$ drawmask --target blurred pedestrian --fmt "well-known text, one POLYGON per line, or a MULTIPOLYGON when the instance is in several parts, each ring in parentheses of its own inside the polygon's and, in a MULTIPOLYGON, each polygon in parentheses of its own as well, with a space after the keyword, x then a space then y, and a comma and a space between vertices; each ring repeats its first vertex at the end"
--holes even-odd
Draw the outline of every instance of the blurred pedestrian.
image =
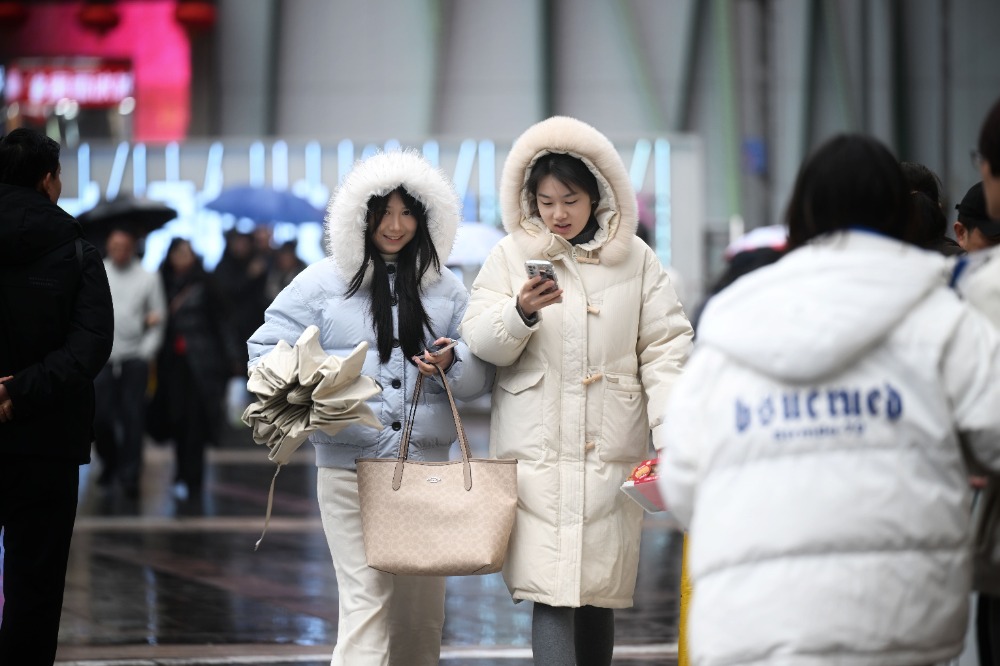
POLYGON ((362 372, 378 381, 384 390, 368 402, 385 427, 380 431, 356 424, 333 436, 318 433, 311 436, 316 452, 318 501, 338 583, 339 619, 332 666, 427 666, 439 664, 444 612, 445 579, 431 576, 395 576, 367 567, 362 535, 355 458, 397 457, 404 422, 418 373, 427 377, 410 437, 409 458, 418 460, 447 461, 456 432, 448 400, 434 367, 443 366, 456 397, 473 398, 488 392, 493 376, 492 368, 473 357, 463 342, 432 357, 425 348, 454 339, 469 297, 461 281, 442 264, 454 243, 460 217, 459 198, 445 176, 415 152, 397 151, 376 154, 355 166, 330 203, 327 221, 330 257, 301 271, 267 309, 264 325, 247 341, 251 368, 282 339, 292 346, 309 324, 319 326, 321 344, 328 353, 345 356, 363 341, 369 348, 362 372))
POLYGON ((939 252, 947 257, 963 253, 962 247, 953 239, 947 235, 947 220, 941 205, 941 183, 937 175, 923 164, 903 161, 900 165, 910 188, 915 217, 920 234, 915 242, 921 247, 939 252))
POLYGON ((693 663, 891 663, 901 666, 943 663, 961 652, 966 629, 970 576, 970 487, 959 439, 985 467, 1000 470, 1000 338, 986 320, 958 299, 947 285, 947 259, 915 248, 908 185, 894 156, 874 138, 843 134, 822 145, 801 167, 788 208, 789 252, 781 261, 748 274, 711 300, 701 319, 699 342, 674 393, 666 416, 667 446, 659 465, 659 483, 672 513, 689 529, 690 571, 694 588, 688 635, 693 663))
POLYGON ((263 322, 263 313, 270 301, 265 294, 265 284, 269 263, 268 257, 259 255, 255 247, 254 234, 241 232, 234 228, 226 232, 223 253, 213 272, 213 279, 224 302, 233 333, 233 358, 237 360, 231 371, 233 375, 241 378, 245 385, 245 341, 263 322))
POLYGON ((955 232, 959 245, 967 252, 972 252, 994 246, 1000 243, 1000 220, 991 220, 987 213, 983 182, 978 182, 970 188, 956 208, 958 212, 957 219, 954 225, 955 232))
POLYGON ((986 192, 989 217, 994 220, 1000 220, 1000 99, 998 99, 991 108, 983 122, 978 142, 978 149, 975 157, 978 164, 986 192))
POLYGON ((611 142, 593 127, 569 117, 553 117, 531 127, 516 141, 507 158, 501 180, 503 223, 509 234, 494 247, 474 283, 471 299, 461 330, 474 354, 499 367, 492 397, 490 455, 518 459, 519 507, 503 574, 513 599, 533 601, 532 647, 536 663, 550 666, 611 663, 614 640, 614 609, 631 607, 637 573, 643 509, 619 490, 631 471, 650 454, 650 430, 657 450, 663 447, 661 414, 654 407, 666 402, 691 347, 692 330, 666 273, 653 251, 636 235, 637 203, 627 170, 611 142), (556 280, 526 276, 526 260, 551 260, 556 280))
POLYGON ((270 302, 306 267, 306 263, 297 256, 297 242, 293 240, 284 243, 275 250, 271 263, 266 275, 264 294, 266 299, 270 302))
MULTIPOLYGON (((1000 477, 981 473, 974 478, 979 494, 976 506, 976 525, 974 547, 973 587, 978 593, 976 599, 976 648, 980 666, 994 666, 1000 664, 1000 477)), ((979 137, 979 148, 975 156, 983 181, 973 188, 963 202, 975 220, 988 220, 986 227, 996 231, 1000 226, 1000 173, 994 174, 995 165, 1000 165, 1000 99, 985 118, 979 137)), ((999 238, 995 238, 990 249, 974 253, 956 266, 955 275, 956 290, 974 307, 985 315, 1000 331, 1000 257, 999 238)))
POLYGON ((0 455, 0 527, 3 537, 3 615, 0 624, 0 664, 24 666, 51 665, 55 659, 69 550, 76 515, 80 465, 89 463, 94 421, 94 381, 112 350, 113 320, 111 292, 99 252, 82 238, 81 225, 57 205, 62 188, 59 143, 30 129, 16 129, 0 139, 0 455))
POLYGON ((135 499, 139 496, 143 459, 142 452, 150 365, 162 343, 166 321, 165 298, 160 277, 144 269, 136 254, 136 235, 131 229, 118 228, 110 232, 106 244, 106 256, 104 263, 110 285, 114 310, 114 342, 110 358, 96 379, 95 448, 102 464, 98 485, 107 489, 117 480, 128 498, 135 499))
POLYGON ((711 286, 705 298, 694 310, 691 320, 696 333, 701 314, 710 299, 744 275, 752 271, 775 262, 783 256, 787 247, 787 228, 783 225, 771 225, 753 229, 731 242, 724 252, 726 266, 723 272, 711 286))
POLYGON ((162 412, 158 416, 166 425, 166 433, 176 446, 176 465, 173 492, 177 500, 200 499, 203 489, 206 447, 210 442, 217 443, 223 416, 224 386, 234 361, 229 357, 228 333, 223 303, 200 259, 187 239, 173 238, 159 270, 167 300, 167 322, 165 340, 157 359, 157 395, 154 402, 162 412))

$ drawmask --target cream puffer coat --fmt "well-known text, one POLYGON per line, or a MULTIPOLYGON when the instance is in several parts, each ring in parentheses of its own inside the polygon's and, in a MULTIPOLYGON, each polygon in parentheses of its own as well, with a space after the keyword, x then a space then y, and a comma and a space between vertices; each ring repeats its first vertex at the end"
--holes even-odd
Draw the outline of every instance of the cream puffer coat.
POLYGON ((636 236, 637 204, 625 167, 610 141, 592 127, 571 118, 554 117, 533 126, 515 142, 505 164, 501 182, 503 224, 509 235, 494 248, 475 282, 460 332, 475 355, 498 366, 493 395, 490 441, 493 456, 518 459, 519 507, 503 576, 515 600, 532 600, 555 606, 631 607, 638 562, 642 509, 619 489, 633 467, 649 456, 650 428, 658 445, 662 408, 691 348, 692 330, 666 273, 652 251, 636 236), (531 210, 521 190, 535 160, 548 152, 567 153, 582 158, 598 178, 601 194, 597 212, 600 228, 592 241, 576 246, 551 233, 531 210), (527 278, 524 264, 527 259, 551 259, 563 292, 562 302, 542 309, 538 323, 528 327, 515 309, 516 296, 527 278))

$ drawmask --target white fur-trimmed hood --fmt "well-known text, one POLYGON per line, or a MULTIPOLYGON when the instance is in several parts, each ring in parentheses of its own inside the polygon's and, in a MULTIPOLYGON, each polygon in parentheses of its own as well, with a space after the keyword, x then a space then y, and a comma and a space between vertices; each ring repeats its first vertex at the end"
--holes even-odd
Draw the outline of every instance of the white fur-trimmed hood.
POLYGON ((538 217, 532 215, 522 189, 536 160, 547 153, 565 153, 582 159, 597 178, 601 196, 596 213, 600 228, 593 240, 579 246, 583 250, 589 250, 603 263, 614 266, 628 257, 638 222, 638 209, 636 197, 625 165, 610 140, 592 126, 571 117, 555 116, 533 125, 515 141, 504 164, 500 188, 501 209, 504 228, 529 255, 541 258, 556 239, 538 217))
MULTIPOLYGON (((340 276, 348 284, 364 260, 367 204, 371 197, 384 195, 401 185, 426 207, 428 230, 442 267, 452 251, 461 215, 460 201, 454 187, 441 170, 434 167, 415 150, 399 150, 376 154, 357 163, 331 198, 326 215, 327 248, 340 276)), ((426 287, 440 279, 440 272, 431 267, 424 275, 421 286, 426 287)), ((371 280, 372 268, 369 264, 365 277, 364 285, 371 280)))

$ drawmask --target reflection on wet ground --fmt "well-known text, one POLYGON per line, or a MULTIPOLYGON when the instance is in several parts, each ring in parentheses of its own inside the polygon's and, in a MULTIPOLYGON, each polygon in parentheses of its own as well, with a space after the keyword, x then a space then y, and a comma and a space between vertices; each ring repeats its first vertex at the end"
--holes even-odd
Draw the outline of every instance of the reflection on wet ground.
MULTIPOLYGON (((205 496, 199 500, 177 501, 171 496, 172 449, 148 445, 141 498, 129 501, 119 493, 101 494, 95 483, 98 464, 82 468, 80 509, 68 573, 57 665, 137 665, 280 664, 327 665, 336 636, 337 588, 315 501, 315 475, 311 447, 302 448, 277 477, 272 520, 259 551, 253 549, 260 534, 274 468, 263 447, 255 446, 243 429, 233 429, 221 446, 210 451, 205 496)), ((451 666, 522 666, 530 663, 530 604, 513 604, 499 574, 449 579, 442 663, 451 666)), ((681 537, 664 518, 647 514, 635 607, 616 613, 616 663, 675 664, 681 537)), ((465 426, 478 456, 485 454, 487 426, 483 413, 465 414, 465 426)))

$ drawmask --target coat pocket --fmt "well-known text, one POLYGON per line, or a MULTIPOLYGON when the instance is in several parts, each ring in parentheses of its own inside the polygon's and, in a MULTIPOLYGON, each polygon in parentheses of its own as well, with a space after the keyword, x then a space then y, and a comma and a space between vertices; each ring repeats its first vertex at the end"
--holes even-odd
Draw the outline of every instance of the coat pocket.
POLYGON ((604 398, 601 437, 599 447, 599 457, 606 462, 638 462, 646 458, 649 450, 650 434, 642 386, 635 375, 622 375, 609 373, 605 376, 604 387, 604 398))
POLYGON ((530 460, 539 459, 543 456, 547 434, 545 414, 549 408, 544 398, 544 384, 545 368, 504 373, 498 378, 493 398, 494 406, 491 422, 491 438, 497 457, 530 460))

